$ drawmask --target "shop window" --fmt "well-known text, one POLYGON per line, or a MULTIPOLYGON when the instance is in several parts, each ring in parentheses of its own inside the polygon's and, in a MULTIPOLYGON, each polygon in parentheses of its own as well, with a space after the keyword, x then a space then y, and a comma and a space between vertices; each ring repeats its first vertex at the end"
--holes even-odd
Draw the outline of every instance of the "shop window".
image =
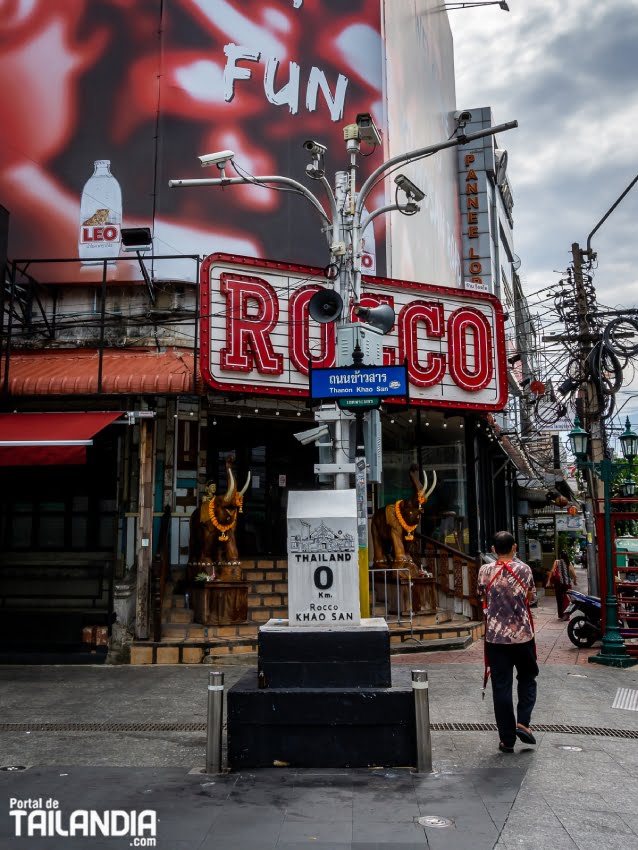
POLYGON ((113 551, 116 539, 116 503, 113 498, 116 488, 115 442, 98 436, 95 445, 87 451, 88 464, 73 466, 9 467, 2 470, 3 488, 0 494, 0 552, 37 552, 98 550, 113 551))

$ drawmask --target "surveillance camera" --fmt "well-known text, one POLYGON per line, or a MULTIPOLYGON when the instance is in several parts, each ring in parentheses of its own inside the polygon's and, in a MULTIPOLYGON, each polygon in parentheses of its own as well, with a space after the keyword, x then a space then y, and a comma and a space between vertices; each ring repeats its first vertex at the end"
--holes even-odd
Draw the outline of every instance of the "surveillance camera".
POLYGON ((321 156, 326 153, 327 148, 326 146, 318 142, 308 139, 303 144, 304 149, 308 151, 315 156, 321 156))
POLYGON ((330 431, 327 425, 323 424, 311 429, 293 434, 295 437, 302 445, 308 445, 317 441, 324 437, 329 435, 330 431))
POLYGON ((453 114, 458 123, 467 123, 472 121, 472 113, 468 111, 458 111, 453 114))
POLYGON ((370 144, 377 146, 382 144, 382 140, 381 135, 372 117, 369 113, 359 113, 356 117, 356 123, 359 129, 359 139, 370 144))
POLYGON ((404 175, 400 174, 395 177, 394 183, 405 192, 409 199, 413 200, 418 203, 425 198, 425 193, 421 190, 404 175))
POLYGON ((229 150, 217 152, 203 155, 198 157, 202 167, 208 167, 213 165, 217 165, 221 168, 229 161, 233 160, 235 155, 233 151, 229 150))

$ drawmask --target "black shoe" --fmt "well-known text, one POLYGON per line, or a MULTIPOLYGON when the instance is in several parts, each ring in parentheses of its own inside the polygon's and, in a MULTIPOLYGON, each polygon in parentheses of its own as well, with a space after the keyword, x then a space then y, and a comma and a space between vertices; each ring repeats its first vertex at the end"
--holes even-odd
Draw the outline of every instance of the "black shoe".
POLYGON ((499 746, 498 748, 500 752, 507 753, 514 753, 514 749, 513 745, 512 747, 507 746, 501 742, 499 742, 499 746))
POLYGON ((517 737, 524 743, 534 745, 537 743, 535 737, 531 732, 520 727, 517 727, 516 732, 517 737))

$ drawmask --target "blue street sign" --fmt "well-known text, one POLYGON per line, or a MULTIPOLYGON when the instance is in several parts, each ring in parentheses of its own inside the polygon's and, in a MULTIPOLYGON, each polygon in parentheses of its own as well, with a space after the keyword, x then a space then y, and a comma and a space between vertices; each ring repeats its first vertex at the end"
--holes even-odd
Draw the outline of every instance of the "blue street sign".
POLYGON ((376 398, 381 400, 394 397, 408 397, 407 369, 405 365, 399 366, 353 366, 324 369, 311 369, 310 374, 310 397, 320 399, 361 398, 376 398))

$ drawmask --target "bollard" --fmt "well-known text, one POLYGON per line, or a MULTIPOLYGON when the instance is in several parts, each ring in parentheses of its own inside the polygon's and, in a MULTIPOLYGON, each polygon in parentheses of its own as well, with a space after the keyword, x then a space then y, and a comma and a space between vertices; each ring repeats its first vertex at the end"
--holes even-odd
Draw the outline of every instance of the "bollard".
POLYGON ((412 670, 412 686, 414 694, 416 729, 417 763, 417 772, 422 773, 432 773, 432 750, 429 711, 428 680, 427 672, 422 670, 412 670))
POLYGON ((220 672, 210 672, 208 684, 207 740, 206 747, 206 774, 221 773, 222 749, 223 692, 224 688, 224 674, 220 672))

